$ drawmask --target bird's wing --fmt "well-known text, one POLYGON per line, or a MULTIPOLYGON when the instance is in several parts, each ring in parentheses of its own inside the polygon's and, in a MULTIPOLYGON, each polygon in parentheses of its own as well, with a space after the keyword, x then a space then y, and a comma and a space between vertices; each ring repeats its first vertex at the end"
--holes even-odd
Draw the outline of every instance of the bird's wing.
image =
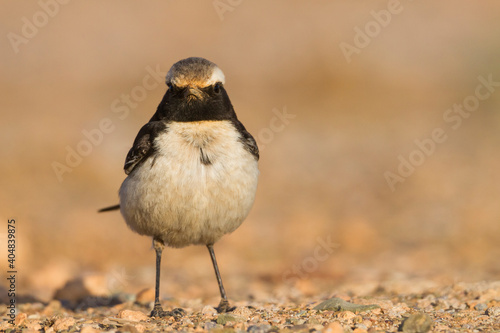
POLYGON ((237 119, 233 121, 233 123, 240 134, 241 136, 240 140, 243 144, 246 150, 250 152, 256 159, 257 160, 259 160, 259 150, 256 141, 253 137, 246 129, 242 123, 237 119))
POLYGON ((151 121, 146 124, 141 128, 134 141, 134 143, 127 155, 124 167, 125 173, 128 175, 138 166, 148 158, 154 152, 155 148, 153 144, 155 139, 159 133, 166 130, 166 124, 161 121, 151 121))

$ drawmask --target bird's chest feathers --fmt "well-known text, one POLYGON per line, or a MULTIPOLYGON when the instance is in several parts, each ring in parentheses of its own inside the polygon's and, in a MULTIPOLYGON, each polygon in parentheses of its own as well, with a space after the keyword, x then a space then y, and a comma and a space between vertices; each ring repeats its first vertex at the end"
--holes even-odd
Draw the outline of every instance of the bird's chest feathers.
POLYGON ((169 124, 167 132, 156 140, 157 149, 161 155, 169 159, 171 163, 177 163, 187 168, 216 168, 229 163, 232 158, 237 158, 242 148, 238 133, 232 124, 227 121, 203 121, 201 122, 189 122, 183 123, 177 122, 169 124))

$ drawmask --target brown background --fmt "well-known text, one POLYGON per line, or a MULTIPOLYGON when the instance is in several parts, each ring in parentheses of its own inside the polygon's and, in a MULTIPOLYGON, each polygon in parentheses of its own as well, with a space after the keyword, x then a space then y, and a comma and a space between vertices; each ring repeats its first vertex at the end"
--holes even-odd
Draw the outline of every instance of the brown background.
MULTIPOLYGON (((440 284, 458 280, 475 281, 500 277, 500 181, 497 173, 500 168, 500 91, 496 91, 454 131, 442 116, 454 104, 475 93, 479 75, 500 81, 499 7, 498 1, 401 1, 401 11, 348 63, 339 46, 342 42, 354 44, 355 30, 374 20, 371 11, 387 10, 388 1, 317 1, 312 4, 299 1, 233 1, 232 9, 219 15, 212 1, 112 1, 73 1, 59 6, 58 12, 15 52, 8 38, 10 32, 21 35, 23 26, 42 10, 36 2, 3 1, 0 17, 1 52, 0 105, 2 145, 0 212, 4 227, 1 240, 4 245, 7 218, 17 219, 19 292, 46 300, 69 279, 94 274, 106 279, 104 293, 131 292, 153 286, 154 256, 149 240, 128 230, 119 213, 96 214, 98 208, 117 203, 117 191, 125 175, 122 170, 124 159, 139 128, 151 117, 166 88, 161 83, 122 120, 112 110, 112 102, 141 85, 149 67, 167 71, 173 62, 189 56, 202 56, 217 63, 226 75, 226 86, 240 119, 261 145, 261 175, 255 207, 241 228, 215 245, 229 296, 240 300, 266 287, 277 294, 293 292, 294 287, 313 293, 334 291, 342 284, 364 281, 373 286, 388 280, 412 281, 423 277, 440 284), (429 138, 435 128, 443 128, 447 137, 414 173, 392 191, 383 176, 386 171, 397 172, 399 154, 406 158, 417 149, 414 141, 429 138), (51 163, 65 163, 66 147, 75 148, 85 137, 81 131, 96 129, 103 118, 111 119, 114 129, 59 182, 51 163), (296 116, 267 139, 276 110, 296 116), (327 256, 317 247, 331 239, 336 248, 327 256), (286 275, 297 266, 302 279, 296 274, 286 275)), ((164 251, 163 296, 218 298, 209 256, 203 247, 164 251)), ((4 273, 6 259, 0 259, 4 273)))

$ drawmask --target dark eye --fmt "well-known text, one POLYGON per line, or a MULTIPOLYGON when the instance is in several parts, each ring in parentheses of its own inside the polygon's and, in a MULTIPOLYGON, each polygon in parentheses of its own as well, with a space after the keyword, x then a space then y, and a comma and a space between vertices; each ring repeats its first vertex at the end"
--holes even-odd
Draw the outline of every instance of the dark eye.
POLYGON ((219 94, 220 93, 222 84, 218 82, 218 83, 215 84, 213 88, 215 93, 219 94))
POLYGON ((172 83, 168 82, 167 85, 169 89, 169 90, 173 90, 173 86, 172 83))

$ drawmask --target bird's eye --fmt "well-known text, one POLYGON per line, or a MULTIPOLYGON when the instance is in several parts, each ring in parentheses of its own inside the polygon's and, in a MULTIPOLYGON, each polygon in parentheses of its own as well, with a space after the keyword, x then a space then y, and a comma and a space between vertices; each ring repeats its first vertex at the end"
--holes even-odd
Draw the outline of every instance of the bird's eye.
POLYGON ((172 91, 173 87, 172 83, 168 82, 167 85, 170 91, 171 89, 172 91))
POLYGON ((221 82, 220 84, 219 82, 215 84, 213 88, 215 93, 219 94, 221 90, 221 82))

